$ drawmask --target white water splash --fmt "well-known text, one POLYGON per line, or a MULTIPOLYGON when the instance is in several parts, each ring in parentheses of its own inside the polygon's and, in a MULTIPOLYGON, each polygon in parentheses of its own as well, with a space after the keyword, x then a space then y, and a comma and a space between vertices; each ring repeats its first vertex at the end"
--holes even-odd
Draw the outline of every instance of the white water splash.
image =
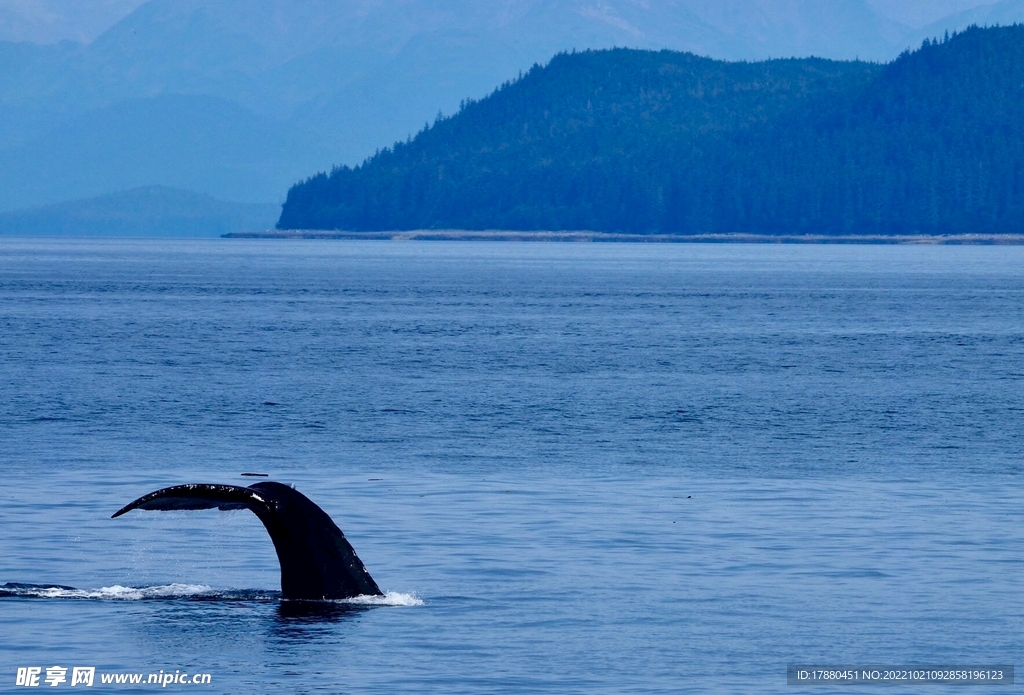
POLYGON ((174 584, 136 588, 117 585, 95 589, 77 589, 57 587, 22 587, 16 590, 16 595, 26 597, 51 598, 100 599, 105 600, 138 600, 158 598, 167 598, 188 597, 213 593, 213 589, 205 585, 198 585, 175 583, 174 584))
POLYGON ((382 596, 374 596, 364 595, 342 600, 345 603, 360 605, 376 605, 406 607, 411 606, 420 606, 424 604, 423 600, 413 594, 388 591, 382 596))
MULTIPOLYGON (((151 599, 202 598, 233 600, 256 600, 261 601, 277 599, 276 592, 266 592, 251 590, 216 590, 206 585, 175 583, 146 587, 128 587, 117 585, 95 589, 80 589, 68 587, 24 584, 10 584, 0 585, 0 596, 28 598, 114 600, 130 601, 151 599)), ((423 600, 413 594, 390 591, 381 596, 363 595, 335 602, 354 605, 407 607, 424 605, 423 600)))

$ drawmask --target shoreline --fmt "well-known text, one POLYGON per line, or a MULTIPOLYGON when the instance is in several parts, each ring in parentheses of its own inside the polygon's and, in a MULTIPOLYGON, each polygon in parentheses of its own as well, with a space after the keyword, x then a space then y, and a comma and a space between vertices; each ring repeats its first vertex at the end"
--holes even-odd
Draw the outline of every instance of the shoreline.
POLYGON ((335 230, 270 230, 258 232, 240 232, 225 234, 220 238, 235 239, 363 240, 444 241, 590 242, 595 243, 734 243, 759 244, 870 244, 893 245, 1024 245, 1024 234, 894 235, 848 235, 842 236, 808 235, 703 234, 695 235, 610 233, 583 231, 453 230, 418 230, 363 232, 335 230))

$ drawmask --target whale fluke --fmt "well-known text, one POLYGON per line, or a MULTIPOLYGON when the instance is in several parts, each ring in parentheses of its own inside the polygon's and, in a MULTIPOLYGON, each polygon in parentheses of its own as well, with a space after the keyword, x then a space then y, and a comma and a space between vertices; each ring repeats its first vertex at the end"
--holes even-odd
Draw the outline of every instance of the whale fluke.
POLYGON ((302 494, 287 485, 267 481, 247 487, 210 484, 185 484, 161 489, 138 498, 111 516, 115 518, 135 509, 152 510, 197 510, 208 509, 231 510, 248 509, 255 513, 267 530, 274 544, 280 564, 282 599, 323 600, 350 598, 361 595, 383 595, 341 531, 326 512, 302 494))

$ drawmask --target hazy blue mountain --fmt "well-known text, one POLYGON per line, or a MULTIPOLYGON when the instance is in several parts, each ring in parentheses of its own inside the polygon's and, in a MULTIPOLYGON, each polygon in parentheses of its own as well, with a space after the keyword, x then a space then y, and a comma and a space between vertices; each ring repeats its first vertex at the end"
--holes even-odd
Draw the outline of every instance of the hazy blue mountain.
POLYGON ((980 6, 990 4, 999 0, 867 0, 870 7, 882 16, 912 28, 924 27, 951 15, 980 6))
POLYGON ((163 185, 206 192, 216 197, 247 202, 273 201, 280 197, 281 186, 323 164, 309 155, 318 148, 305 134, 272 119, 256 115, 235 102, 208 96, 171 95, 129 100, 72 117, 53 130, 24 144, 7 148, 0 160, 0 189, 6 209, 97 195, 155 181, 163 185))
POLYGON ((4 0, 0 7, 0 41, 27 41, 39 43, 56 43, 62 41, 89 42, 144 2, 146 0, 4 0))
POLYGON ((971 25, 986 26, 1000 25, 1005 26, 1024 21, 1024 0, 1002 0, 1002 1, 973 8, 950 15, 937 22, 931 23, 910 36, 918 44, 924 39, 942 35, 946 31, 960 31, 971 25))
MULTIPOLYGON (((147 0, 5 0, 0 7, 0 40, 13 41, 29 41, 37 43, 56 43, 60 41, 76 41, 86 43, 94 39, 147 0)), ((910 27, 923 27, 951 14, 987 4, 992 4, 993 0, 867 0, 870 7, 882 16, 910 27)), ((368 8, 368 3, 361 3, 360 8, 368 8)))
MULTIPOLYGON (((148 185, 168 185, 241 201, 281 201, 289 185, 309 172, 359 162, 379 148, 418 131, 440 111, 453 114, 465 98, 480 98, 505 81, 563 50, 620 46, 687 50, 728 60, 814 54, 836 58, 891 59, 909 44, 920 44, 919 31, 877 11, 868 0, 500 0, 486 3, 458 0, 148 0, 89 43, 37 44, 0 42, 0 211, 148 185)), ((11 0, 26 18, 61 9, 68 17, 89 2, 104 4, 109 19, 132 5, 133 0, 11 0)), ((1007 12, 1024 5, 1024 0, 1006 0, 1007 12)))
POLYGON ((226 202, 201 194, 158 186, 134 189, 114 194, 21 210, 0 213, 0 235, 87 236, 140 236, 213 237, 228 233, 257 231, 270 228, 279 212, 279 206, 264 204, 246 204, 226 202))

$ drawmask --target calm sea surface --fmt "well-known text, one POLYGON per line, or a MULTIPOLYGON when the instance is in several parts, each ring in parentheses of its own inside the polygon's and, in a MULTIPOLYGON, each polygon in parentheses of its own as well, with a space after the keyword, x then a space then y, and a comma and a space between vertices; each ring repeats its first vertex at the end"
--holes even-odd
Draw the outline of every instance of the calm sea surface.
MULTIPOLYGON (((78 590, 10 590, 0 600, 0 691, 15 690, 17 667, 95 666, 98 672, 209 672, 209 686, 168 685, 177 692, 526 693, 822 692, 785 685, 787 663, 1024 664, 1024 247, 515 244, 418 242, 0 240, 0 583, 61 584, 78 590), (340 605, 309 611, 279 600, 277 557, 260 523, 250 512, 135 512, 111 521, 114 510, 157 487, 187 482, 251 483, 242 472, 259 472, 295 486, 332 514, 388 597, 381 605, 340 605)), ((152 693, 158 686, 99 686, 93 690, 152 693)), ((965 692, 964 688, 927 686, 927 692, 965 692)))

